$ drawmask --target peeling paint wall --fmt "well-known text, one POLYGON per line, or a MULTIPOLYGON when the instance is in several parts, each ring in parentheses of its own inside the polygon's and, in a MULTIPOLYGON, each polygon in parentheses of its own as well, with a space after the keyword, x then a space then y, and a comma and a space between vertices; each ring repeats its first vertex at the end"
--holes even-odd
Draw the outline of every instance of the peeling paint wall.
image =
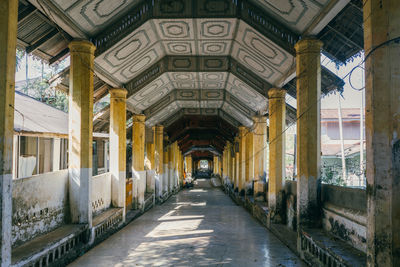
POLYGON ((297 212, 296 214, 297 209, 296 204, 297 206, 297 182, 295 181, 286 180, 285 182, 284 189, 284 200, 286 201, 285 205, 286 225, 291 229, 295 231, 296 231, 297 225, 297 212))
POLYGON ((366 224, 367 216, 366 209, 367 204, 366 199, 366 191, 362 189, 336 186, 323 184, 322 189, 323 213, 322 222, 323 228, 330 233, 348 243, 359 250, 366 252, 366 224))
POLYGON ((110 207, 111 203, 111 173, 107 172, 109 173, 106 173, 95 176, 92 177, 92 186, 91 199, 92 211, 94 215, 99 213, 104 210, 110 207))
POLYGON ((63 170, 52 172, 19 179, 13 180, 13 211, 12 218, 13 222, 12 227, 12 245, 15 247, 41 234, 49 232, 62 225, 69 219, 68 184, 68 170, 63 170))

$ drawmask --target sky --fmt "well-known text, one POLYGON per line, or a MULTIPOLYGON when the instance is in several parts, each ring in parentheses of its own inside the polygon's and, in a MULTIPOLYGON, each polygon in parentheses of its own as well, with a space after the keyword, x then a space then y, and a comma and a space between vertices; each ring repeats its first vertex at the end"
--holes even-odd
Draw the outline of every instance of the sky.
MULTIPOLYGON (((351 88, 349 81, 349 75, 344 80, 345 82, 344 91, 341 97, 341 104, 342 108, 361 108, 363 93, 364 90, 358 91, 351 88)), ((335 63, 323 55, 321 55, 321 64, 326 67, 341 78, 345 77, 349 72, 363 60, 363 53, 360 57, 356 57, 353 61, 349 62, 346 65, 340 66, 338 70, 335 63)), ((28 55, 28 78, 41 77, 41 62, 28 55)), ((338 108, 338 94, 332 94, 321 98, 321 108, 324 109, 338 108)), ((351 76, 351 82, 355 88, 363 88, 364 84, 363 78, 363 70, 360 68, 356 68, 351 76)), ((16 81, 26 80, 25 60, 25 56, 22 61, 19 69, 16 73, 16 81)), ((288 103, 295 105, 295 99, 291 99, 287 98, 288 103)), ((50 70, 45 67, 45 72, 50 70)))
MULTIPOLYGON (((356 88, 360 89, 364 87, 364 76, 362 68, 358 67, 352 73, 351 77, 347 76, 344 80, 345 84, 343 94, 340 101, 342 108, 360 108, 361 106, 364 90, 359 91, 352 88, 349 82, 349 78, 351 78, 351 84, 356 88)), ((361 63, 363 59, 363 53, 360 57, 356 57, 353 61, 341 66, 337 70, 335 63, 331 61, 323 55, 321 57, 321 64, 337 75, 341 78, 345 77, 353 68, 361 63)), ((332 94, 322 98, 321 103, 321 109, 338 108, 338 94, 332 94)))

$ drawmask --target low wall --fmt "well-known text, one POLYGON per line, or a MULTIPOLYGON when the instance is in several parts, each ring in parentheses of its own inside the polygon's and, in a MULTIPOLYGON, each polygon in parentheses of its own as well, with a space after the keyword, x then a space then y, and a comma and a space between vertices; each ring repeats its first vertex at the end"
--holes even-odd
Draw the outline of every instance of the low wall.
POLYGON ((133 203, 133 207, 136 209, 144 209, 144 198, 146 190, 146 185, 147 181, 146 176, 146 171, 134 171, 132 172, 133 176, 132 180, 133 182, 132 189, 133 203))
POLYGON ((13 196, 12 203, 13 209, 12 218, 13 222, 12 227, 12 245, 15 247, 41 234, 49 232, 62 225, 69 219, 68 184, 68 170, 62 170, 13 180, 13 196))
POLYGON ((103 174, 97 175, 92 177, 91 201, 92 208, 92 212, 94 215, 99 213, 106 209, 108 209, 111 205, 111 173, 108 172, 103 174))
MULTIPOLYGON (((367 206, 366 191, 363 189, 337 186, 325 184, 322 184, 321 189, 322 211, 322 225, 324 230, 341 239, 356 248, 362 251, 366 252, 366 218, 367 206)), ((285 181, 284 191, 285 199, 285 209, 286 223, 289 228, 296 230, 297 188, 297 181, 285 181)))
POLYGON ((322 224, 323 222, 323 228, 327 231, 343 240, 359 250, 366 252, 366 217, 367 208, 366 191, 363 189, 344 187, 322 184, 323 215, 322 224))

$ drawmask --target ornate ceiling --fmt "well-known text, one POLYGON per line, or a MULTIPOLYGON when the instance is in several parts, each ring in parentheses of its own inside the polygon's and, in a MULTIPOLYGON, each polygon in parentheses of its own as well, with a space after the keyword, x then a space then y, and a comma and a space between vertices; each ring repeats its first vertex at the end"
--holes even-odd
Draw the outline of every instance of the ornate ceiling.
POLYGON ((178 114, 192 114, 221 117, 236 127, 239 124, 252 127, 252 116, 266 113, 268 106, 267 93, 270 87, 281 87, 288 78, 293 76, 295 60, 293 47, 303 33, 318 34, 318 30, 328 23, 332 17, 341 10, 336 7, 350 0, 176 0, 162 1, 116 0, 110 1, 98 0, 29 0, 38 8, 47 14, 72 37, 90 39, 96 46, 95 73, 115 86, 123 86, 128 89, 128 105, 133 112, 145 113, 147 126, 171 123, 178 114))

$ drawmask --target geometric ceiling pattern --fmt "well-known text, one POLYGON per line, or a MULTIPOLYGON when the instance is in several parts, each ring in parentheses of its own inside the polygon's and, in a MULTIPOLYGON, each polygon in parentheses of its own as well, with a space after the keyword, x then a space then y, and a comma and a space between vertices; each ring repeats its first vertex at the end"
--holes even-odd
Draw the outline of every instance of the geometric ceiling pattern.
POLYGON ((97 33, 102 29, 113 23, 117 17, 125 13, 140 1, 138 0, 114 0, 110 1, 102 0, 87 0, 83 1, 77 0, 52 0, 53 4, 61 11, 72 21, 76 24, 77 27, 88 36, 92 36, 97 33))
POLYGON ((313 20, 323 9, 329 2, 329 0, 302 0, 298 1, 294 0, 254 0, 257 4, 261 6, 265 11, 282 23, 297 33, 301 33, 305 31, 310 25, 313 20))
POLYGON ((237 19, 155 19, 148 21, 106 51, 96 57, 95 61, 102 70, 121 83, 127 83, 160 59, 166 55, 182 56, 230 56, 246 67, 252 69, 254 73, 271 84, 275 84, 281 77, 287 73, 294 63, 294 57, 269 39, 241 20, 237 19))
MULTIPOLYGON (((42 0, 43 4, 50 9, 58 21, 62 20, 63 29, 72 36, 89 39, 96 45, 95 58, 95 70, 112 82, 124 86, 128 91, 128 106, 134 107, 134 111, 146 114, 146 126, 172 123, 178 114, 219 116, 236 126, 241 124, 249 127, 253 124, 251 117, 257 114, 265 114, 268 109, 267 91, 272 87, 282 86, 282 82, 292 75, 295 66, 294 45, 303 33, 324 19, 329 10, 325 10, 331 0, 155 0, 151 1, 137 0, 42 0)), ((349 0, 337 0, 343 2, 349 0)))
POLYGON ((161 119, 169 116, 179 108, 222 109, 226 111, 231 111, 233 107, 237 107, 233 114, 237 114, 240 122, 247 126, 251 126, 251 116, 257 113, 264 114, 267 110, 267 98, 249 86, 233 74, 228 72, 166 72, 144 87, 139 90, 129 97, 128 102, 146 115, 147 120, 146 123, 150 127, 162 121, 161 119))

